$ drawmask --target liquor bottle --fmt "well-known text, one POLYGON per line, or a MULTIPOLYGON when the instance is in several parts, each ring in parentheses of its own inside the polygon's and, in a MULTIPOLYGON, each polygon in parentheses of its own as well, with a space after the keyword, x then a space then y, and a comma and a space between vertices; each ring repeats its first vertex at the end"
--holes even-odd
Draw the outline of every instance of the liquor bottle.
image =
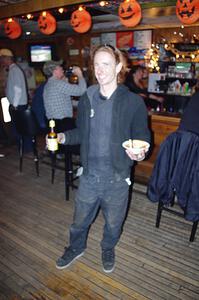
POLYGON ((54 120, 50 120, 49 122, 50 132, 48 133, 47 142, 48 150, 54 153, 54 152, 58 150, 58 146, 57 135, 54 129, 55 125, 55 121, 54 120))

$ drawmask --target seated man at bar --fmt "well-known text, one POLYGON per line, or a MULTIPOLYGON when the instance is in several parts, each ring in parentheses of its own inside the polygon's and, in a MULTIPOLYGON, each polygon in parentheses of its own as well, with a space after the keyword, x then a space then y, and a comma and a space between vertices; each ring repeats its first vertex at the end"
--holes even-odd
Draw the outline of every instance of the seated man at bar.
POLYGON ((157 109, 157 107, 163 103, 164 99, 162 96, 160 96, 150 93, 147 91, 146 80, 148 76, 148 74, 147 69, 143 66, 139 65, 131 68, 126 78, 125 84, 128 86, 131 91, 138 94, 142 97, 145 102, 146 106, 149 108, 157 109))
POLYGON ((114 270, 115 262, 115 247, 119 240, 122 231, 122 227, 126 216, 128 204, 128 191, 131 184, 130 177, 131 168, 135 161, 143 160, 148 149, 144 147, 135 155, 132 147, 125 150, 122 146, 123 142, 130 139, 138 139, 150 143, 150 132, 148 128, 148 120, 147 111, 141 97, 129 91, 127 87, 122 84, 126 71, 126 61, 120 51, 109 45, 103 45, 95 49, 93 56, 93 63, 94 71, 98 84, 90 86, 87 91, 80 99, 78 107, 77 120, 77 128, 58 134, 58 141, 62 144, 80 144, 80 157, 83 168, 83 172, 80 178, 80 184, 76 195, 74 216, 73 223, 70 228, 70 243, 69 247, 65 248, 64 254, 57 260, 56 265, 57 269, 63 269, 67 267, 76 259, 83 255, 87 245, 87 237, 89 229, 99 210, 101 208, 105 222, 102 241, 101 240, 102 260, 103 268, 104 272, 109 273, 114 270))

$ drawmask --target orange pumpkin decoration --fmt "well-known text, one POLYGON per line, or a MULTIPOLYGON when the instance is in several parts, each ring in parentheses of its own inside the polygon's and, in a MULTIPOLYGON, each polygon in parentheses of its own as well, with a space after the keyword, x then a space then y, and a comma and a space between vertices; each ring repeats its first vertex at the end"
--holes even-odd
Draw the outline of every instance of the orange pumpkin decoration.
POLYGON ((191 24, 196 22, 199 18, 199 1, 197 0, 178 0, 176 4, 176 14, 180 21, 185 24, 191 24))
POLYGON ((70 23, 74 30, 79 33, 83 33, 87 32, 90 28, 92 24, 91 15, 86 10, 81 7, 80 8, 72 13, 70 23))
POLYGON ((4 25, 5 33, 10 39, 15 39, 19 37, 21 35, 22 31, 20 24, 15 20, 13 19, 8 19, 5 23, 4 25))
POLYGON ((39 30, 44 34, 49 35, 55 32, 56 28, 56 19, 48 12, 42 12, 40 16, 39 15, 38 24, 39 30))
POLYGON ((129 27, 133 27, 137 25, 140 21, 142 16, 141 12, 141 8, 139 3, 135 0, 126 0, 120 4, 118 12, 120 20, 120 21, 124 26, 129 27))

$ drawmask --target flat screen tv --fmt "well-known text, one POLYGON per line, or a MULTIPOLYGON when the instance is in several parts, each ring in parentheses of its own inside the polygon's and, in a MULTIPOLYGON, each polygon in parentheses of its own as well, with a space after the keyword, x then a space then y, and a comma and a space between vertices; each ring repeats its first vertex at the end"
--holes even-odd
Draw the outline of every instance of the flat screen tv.
POLYGON ((54 45, 50 44, 32 44, 28 46, 29 61, 31 65, 39 65, 47 61, 56 59, 55 58, 55 50, 54 45))

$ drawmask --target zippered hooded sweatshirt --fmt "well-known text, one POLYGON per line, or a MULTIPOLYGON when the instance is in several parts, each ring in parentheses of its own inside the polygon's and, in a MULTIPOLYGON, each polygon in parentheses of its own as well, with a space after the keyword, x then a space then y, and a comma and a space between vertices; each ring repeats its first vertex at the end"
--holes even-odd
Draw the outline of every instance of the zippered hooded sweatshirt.
MULTIPOLYGON (((150 132, 148 126, 148 116, 146 107, 142 98, 138 95, 132 92, 125 86, 121 84, 122 85, 118 85, 114 99, 112 112, 110 145, 111 159, 112 166, 115 172, 123 176, 129 176, 130 170, 134 163, 128 156, 122 146, 123 142, 129 139, 139 139, 150 143, 150 132)), ((65 132, 65 144, 70 145, 80 144, 80 159, 83 169, 84 174, 88 174, 88 161, 89 145, 90 123, 90 118, 92 118, 94 113, 92 105, 93 94, 99 89, 99 85, 94 85, 89 87, 84 95, 79 99, 76 124, 77 128, 65 132)))

